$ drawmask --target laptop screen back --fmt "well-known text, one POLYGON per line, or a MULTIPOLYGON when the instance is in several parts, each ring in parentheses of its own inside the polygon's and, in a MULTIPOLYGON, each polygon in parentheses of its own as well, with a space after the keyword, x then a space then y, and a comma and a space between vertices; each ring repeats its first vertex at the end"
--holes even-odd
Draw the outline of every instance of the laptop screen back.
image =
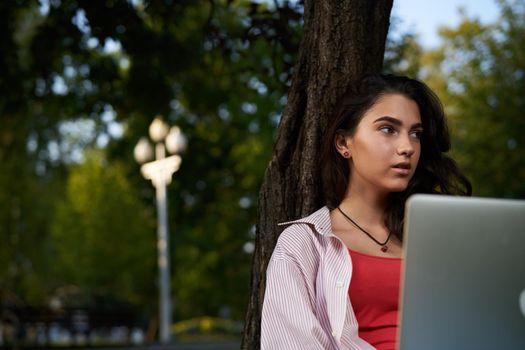
POLYGON ((520 301, 525 304, 525 201, 458 197, 431 195, 415 195, 408 200, 405 220, 404 265, 401 296, 400 350, 507 349, 525 349, 525 305, 520 305, 520 301))

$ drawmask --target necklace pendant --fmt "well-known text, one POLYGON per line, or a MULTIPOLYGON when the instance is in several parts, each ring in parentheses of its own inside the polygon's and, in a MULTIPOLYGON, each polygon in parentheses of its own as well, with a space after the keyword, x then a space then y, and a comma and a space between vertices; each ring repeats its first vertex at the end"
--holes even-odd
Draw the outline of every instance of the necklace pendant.
POLYGON ((382 245, 384 246, 380 246, 382 247, 380 248, 382 252, 385 252, 383 253, 387 252, 388 248, 388 246, 386 245, 382 245))

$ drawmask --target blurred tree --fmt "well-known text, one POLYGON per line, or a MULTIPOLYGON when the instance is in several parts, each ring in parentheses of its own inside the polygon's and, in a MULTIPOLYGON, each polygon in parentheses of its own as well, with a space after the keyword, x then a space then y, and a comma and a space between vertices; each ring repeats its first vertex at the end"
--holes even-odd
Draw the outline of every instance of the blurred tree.
POLYGON ((392 19, 386 44, 383 68, 383 73, 390 73, 400 75, 404 75, 415 78, 419 78, 422 70, 423 47, 419 44, 417 35, 412 32, 397 33, 396 27, 400 19, 393 17, 392 19))
MULTIPOLYGON (((189 138, 190 146, 176 179, 170 188, 170 215, 173 237, 175 320, 210 313, 242 318, 247 297, 256 195, 271 148, 272 138, 284 103, 302 23, 301 5, 284 1, 262 4, 245 1, 197 1, 159 2, 119 0, 110 2, 76 1, 61 2, 45 1, 5 2, 0 5, 1 24, 5 34, 0 42, 1 56, 0 113, 2 117, 0 133, 0 155, 2 163, 0 204, 2 208, 0 234, 8 243, 0 249, 0 259, 5 267, 0 273, 3 282, 25 298, 31 290, 43 300, 56 279, 48 267, 52 265, 51 239, 57 238, 51 227, 53 209, 62 196, 70 167, 83 162, 83 152, 90 148, 104 148, 109 163, 120 159, 127 164, 123 170, 135 190, 145 202, 153 204, 154 195, 150 184, 141 178, 137 165, 132 165, 132 148, 157 112, 180 125, 189 138), (25 288, 28 271, 37 261, 40 267, 32 274, 35 288, 25 288), (37 190, 46 195, 33 198, 37 190)), ((74 273, 64 267, 61 276, 74 273)), ((62 222, 53 226, 58 230, 66 224, 62 222)), ((81 238, 71 234, 71 241, 81 238)))
POLYGON ((144 209, 144 205, 136 196, 126 175, 125 167, 116 161, 108 163, 101 152, 89 152, 84 162, 72 168, 66 186, 65 197, 57 203, 57 210, 52 224, 53 250, 55 258, 55 283, 76 285, 87 293, 116 297, 136 305, 155 305, 155 266, 156 256, 154 232, 154 214, 144 209))
POLYGON ((432 87, 436 89, 442 98, 452 126, 454 154, 472 181, 475 195, 483 196, 525 198, 525 138, 523 132, 525 128, 525 119, 523 115, 525 108, 525 5, 523 0, 499 1, 501 15, 497 23, 484 25, 479 20, 467 18, 463 12, 463 19, 457 28, 442 28, 440 34, 444 41, 443 46, 425 56, 426 79, 432 87))
POLYGON ((0 7, 0 28, 3 34, 0 39, 0 213, 0 235, 2 242, 0 248, 0 289, 7 289, 20 296, 26 301, 41 302, 45 300, 45 282, 49 265, 46 259, 46 251, 48 251, 47 230, 48 219, 52 214, 52 209, 47 200, 57 191, 62 168, 58 167, 54 178, 44 176, 36 178, 35 173, 39 168, 35 166, 36 157, 33 152, 37 140, 31 136, 35 126, 33 121, 23 117, 38 107, 31 103, 32 85, 32 78, 28 62, 28 37, 34 33, 33 24, 38 23, 38 16, 36 2, 1 2, 0 7))
POLYGON ((317 170, 322 135, 338 97, 347 89, 349 82, 367 72, 378 72, 382 69, 392 1, 373 2, 363 1, 306 1, 304 12, 304 34, 294 72, 294 79, 288 95, 288 99, 279 128, 272 159, 266 171, 265 178, 260 192, 255 253, 253 262, 251 296, 246 318, 245 330, 242 345, 242 349, 260 349, 260 325, 262 301, 264 296, 266 268, 281 229, 277 223, 304 216, 323 205, 319 177, 317 170))

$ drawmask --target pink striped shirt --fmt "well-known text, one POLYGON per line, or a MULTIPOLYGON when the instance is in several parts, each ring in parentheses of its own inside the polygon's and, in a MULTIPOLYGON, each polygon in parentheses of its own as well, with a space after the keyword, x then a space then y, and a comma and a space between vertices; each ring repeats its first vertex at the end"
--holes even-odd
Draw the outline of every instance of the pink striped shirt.
POLYGON ((358 336, 358 326, 354 312, 348 297, 349 284, 352 276, 352 263, 346 247, 342 241, 332 233, 328 207, 323 207, 306 218, 286 223, 291 225, 281 233, 268 266, 267 273, 266 288, 262 312, 261 337, 261 350, 295 350, 334 350, 339 349, 370 350, 375 348, 358 336))

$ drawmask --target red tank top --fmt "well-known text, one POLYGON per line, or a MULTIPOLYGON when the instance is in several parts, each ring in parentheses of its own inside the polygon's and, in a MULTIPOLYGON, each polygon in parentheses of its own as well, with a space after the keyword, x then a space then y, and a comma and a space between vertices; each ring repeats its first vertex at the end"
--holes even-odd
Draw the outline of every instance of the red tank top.
POLYGON ((349 289, 349 297, 359 325, 359 336, 368 342, 379 350, 395 350, 398 326, 399 292, 401 266, 402 258, 390 258, 373 256, 349 250, 352 261, 353 269, 352 278, 349 289))

